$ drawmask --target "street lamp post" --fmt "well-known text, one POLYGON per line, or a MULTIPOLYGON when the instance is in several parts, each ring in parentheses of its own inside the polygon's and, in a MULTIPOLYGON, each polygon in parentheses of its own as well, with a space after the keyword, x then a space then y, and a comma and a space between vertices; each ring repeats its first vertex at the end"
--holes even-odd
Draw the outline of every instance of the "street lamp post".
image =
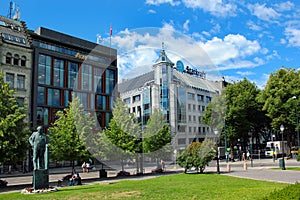
MULTIPOLYGON (((298 121, 298 112, 297 103, 296 106, 296 123, 297 137, 297 146, 300 146, 299 136, 298 121)), ((296 96, 292 96, 294 97, 292 98, 296 100, 298 98, 296 96)))
POLYGON ((283 143, 284 139, 283 141, 284 126, 282 125, 281 124, 280 129, 282 133, 282 170, 283 170, 287 169, 285 168, 284 153, 284 141, 283 143))
MULTIPOLYGON (((218 140, 216 141, 217 145, 216 155, 217 157, 217 174, 220 174, 219 157, 218 142, 219 142, 218 139, 215 140, 218 140)), ((214 132, 216 136, 216 138, 217 138, 218 134, 218 130, 216 129, 215 128, 214 132)))

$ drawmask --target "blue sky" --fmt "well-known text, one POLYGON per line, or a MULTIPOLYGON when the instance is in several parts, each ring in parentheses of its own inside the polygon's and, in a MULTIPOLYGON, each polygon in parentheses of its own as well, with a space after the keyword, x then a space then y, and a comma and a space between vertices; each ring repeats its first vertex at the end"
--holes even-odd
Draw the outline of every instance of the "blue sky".
MULTIPOLYGON (((294 1, 266 0, 262 2, 249 0, 127 0, 116 0, 112 1, 106 0, 68 1, 48 0, 42 1, 32 0, 28 1, 15 0, 21 12, 21 19, 27 23, 28 28, 34 30, 41 26, 95 42, 98 34, 103 38, 102 44, 109 45, 109 29, 111 24, 113 31, 111 43, 113 47, 118 49, 119 58, 118 59, 121 78, 138 71, 146 72, 157 57, 161 47, 161 43, 164 42, 167 54, 174 63, 179 59, 184 60, 185 65, 190 65, 202 71, 212 72, 211 78, 219 79, 223 75, 227 81, 240 80, 245 77, 251 81, 255 82, 259 87, 263 87, 267 80, 270 73, 274 72, 283 66, 291 68, 299 69, 300 53, 300 2, 294 1), (136 66, 141 70, 133 70, 136 66)), ((9 0, 1 0, 0 15, 7 16, 9 9, 9 0)))

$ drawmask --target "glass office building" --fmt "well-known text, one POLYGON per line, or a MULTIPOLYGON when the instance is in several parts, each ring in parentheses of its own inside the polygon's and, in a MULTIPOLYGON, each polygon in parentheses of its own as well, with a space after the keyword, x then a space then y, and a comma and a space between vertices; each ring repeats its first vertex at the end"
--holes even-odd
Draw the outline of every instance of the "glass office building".
POLYGON ((160 55, 153 65, 153 70, 149 72, 129 80, 124 81, 118 85, 120 96, 128 107, 129 111, 137 116, 139 121, 145 126, 153 110, 158 109, 163 112, 166 121, 169 125, 173 138, 172 144, 174 149, 178 150, 185 149, 192 141, 203 141, 205 138, 207 133, 211 133, 210 127, 202 122, 202 118, 208 104, 216 95, 220 94, 223 87, 223 81, 217 81, 207 80, 204 73, 188 67, 181 69, 168 58, 164 49, 163 48, 160 55))
POLYGON ((72 99, 73 94, 79 98, 85 109, 96 116, 101 127, 105 127, 111 118, 113 102, 117 93, 115 87, 117 83, 117 51, 114 49, 51 30, 41 27, 35 31, 29 32, 31 36, 33 49, 33 70, 32 117, 33 128, 42 124, 47 128, 55 120, 56 112, 65 108, 72 99))

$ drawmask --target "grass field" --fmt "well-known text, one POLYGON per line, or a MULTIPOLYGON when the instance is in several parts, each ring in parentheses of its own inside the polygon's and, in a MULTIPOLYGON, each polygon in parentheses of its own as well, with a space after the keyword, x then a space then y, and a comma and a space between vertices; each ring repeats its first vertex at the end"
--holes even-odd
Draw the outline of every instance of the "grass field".
MULTIPOLYGON (((289 170, 300 171, 300 167, 286 167, 286 170, 289 170)), ((280 168, 273 168, 271 169, 278 170, 283 170, 280 168)))
POLYGON ((179 174, 177 175, 163 176, 156 178, 145 180, 126 180, 111 184, 103 184, 99 183, 92 185, 75 186, 71 187, 59 188, 58 192, 42 194, 32 194, 10 193, 0 194, 0 199, 45 199, 49 200, 56 199, 68 199, 72 200, 87 199, 91 200, 96 199, 152 199, 202 199, 208 200, 209 199, 232 199, 252 199, 250 200, 260 199, 274 191, 287 186, 287 184, 258 181, 214 174, 179 174))

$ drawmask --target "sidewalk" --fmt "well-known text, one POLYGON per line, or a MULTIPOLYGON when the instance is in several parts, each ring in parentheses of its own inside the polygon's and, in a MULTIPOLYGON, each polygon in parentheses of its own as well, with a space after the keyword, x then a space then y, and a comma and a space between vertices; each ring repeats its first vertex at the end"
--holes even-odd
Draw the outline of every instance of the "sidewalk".
MULTIPOLYGON (((253 160, 253 167, 251 167, 251 162, 247 160, 247 171, 244 170, 244 162, 239 161, 226 163, 224 159, 220 161, 220 167, 221 175, 223 175, 267 181, 276 182, 289 183, 293 184, 296 182, 300 182, 300 171, 284 170, 279 169, 279 160, 274 161, 271 159, 264 159, 260 160, 253 160), (227 165, 230 164, 230 172, 227 171, 227 165), (271 168, 278 168, 278 170, 270 169, 271 168)), ((121 180, 128 179, 146 179, 155 177, 163 175, 167 175, 177 173, 182 173, 183 169, 179 167, 174 168, 174 165, 166 165, 167 171, 166 173, 158 174, 151 174, 151 169, 155 168, 150 166, 145 168, 145 175, 139 176, 120 177, 116 177, 116 173, 119 171, 108 171, 108 178, 99 178, 99 169, 90 171, 89 173, 80 173, 82 180, 83 184, 102 183, 109 183, 121 180)), ((5 188, 0 188, 0 193, 3 192, 19 191, 23 189, 28 187, 32 187, 32 173, 24 174, 20 172, 18 172, 9 175, 5 174, 6 175, 1 174, 0 178, 8 181, 8 186, 5 188)), ((68 167, 69 168, 60 168, 50 169, 49 182, 50 186, 57 186, 57 181, 67 174, 69 174, 72 168, 68 167)), ((214 159, 204 171, 206 173, 216 173, 216 162, 214 159)), ((295 160, 286 160, 286 167, 300 167, 300 163, 295 160)), ((135 168, 125 169, 133 174, 134 174, 135 168)), ((82 171, 78 166, 76 169, 80 172, 82 171)))

